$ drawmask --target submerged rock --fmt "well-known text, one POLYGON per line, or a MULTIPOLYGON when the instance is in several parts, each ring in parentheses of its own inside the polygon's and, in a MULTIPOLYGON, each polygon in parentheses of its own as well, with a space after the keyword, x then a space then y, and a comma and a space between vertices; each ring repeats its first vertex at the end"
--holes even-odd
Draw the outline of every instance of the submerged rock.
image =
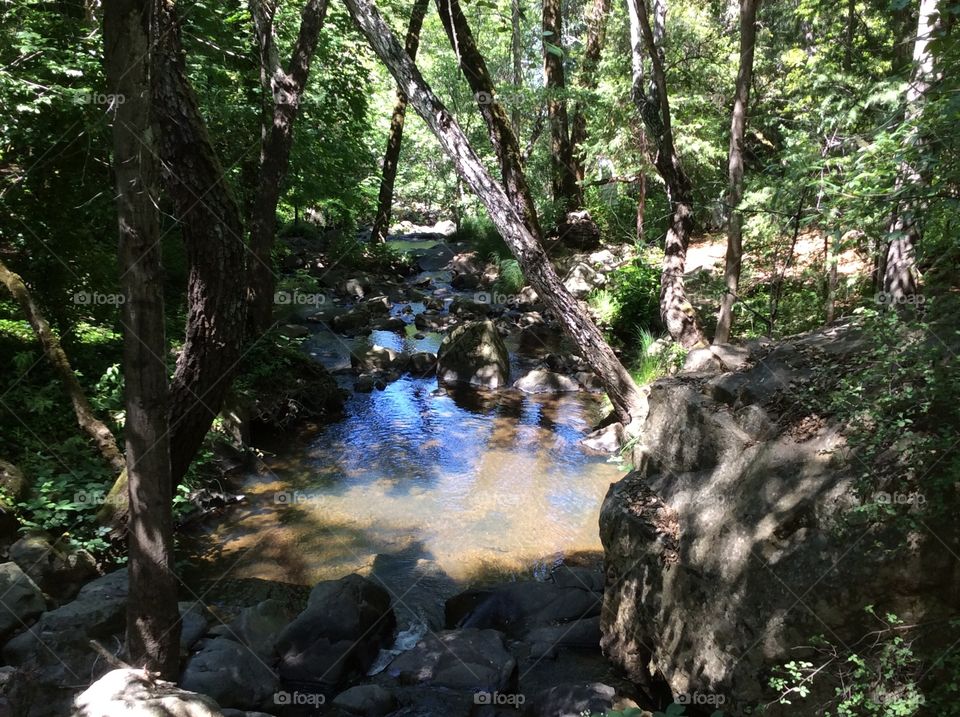
POLYGON ((568 376, 545 369, 535 369, 524 375, 513 384, 514 388, 529 394, 576 392, 580 390, 580 384, 568 376))

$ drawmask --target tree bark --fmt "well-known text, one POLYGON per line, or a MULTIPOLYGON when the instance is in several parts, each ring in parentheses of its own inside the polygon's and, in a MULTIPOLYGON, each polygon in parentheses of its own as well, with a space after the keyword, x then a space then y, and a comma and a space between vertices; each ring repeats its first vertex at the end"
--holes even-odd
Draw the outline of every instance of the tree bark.
MULTIPOLYGON (((523 80, 521 24, 522 14, 520 0, 511 0, 511 52, 512 82, 513 87, 519 90, 523 85, 523 80)), ((514 133, 516 137, 520 137, 522 115, 520 103, 515 101, 511 105, 511 119, 514 133)))
POLYGON ((518 140, 510 120, 496 96, 496 91, 485 61, 477 46, 466 17, 458 0, 437 0, 436 4, 441 21, 458 59, 458 63, 475 96, 478 107, 488 129, 488 134, 500 167, 503 184, 507 194, 515 203, 530 233, 539 239, 542 235, 534 201, 523 171, 521 153, 518 140))
POLYGON ((155 0, 157 16, 152 88, 160 154, 164 167, 164 184, 172 200, 185 244, 190 268, 187 291, 188 310, 184 343, 177 362, 170 390, 171 476, 175 485, 182 478, 220 409, 241 354, 244 332, 246 293, 244 277, 244 231, 241 213, 211 143, 195 95, 186 76, 179 24, 171 0, 155 0))
MULTIPOLYGON (((373 241, 382 242, 386 240, 390 224, 395 181, 399 162, 407 104, 407 97, 402 91, 398 91, 393 111, 384 158, 377 210, 372 228, 371 237, 373 241)), ((415 59, 419 46, 422 25, 430 0, 415 0, 410 16, 405 44, 405 49, 411 60, 415 59)))
POLYGON ((328 5, 327 0, 308 0, 302 12, 298 37, 287 70, 281 66, 275 40, 274 17, 277 5, 269 0, 250 0, 249 6, 260 56, 262 86, 272 99, 272 108, 261 130, 261 150, 259 172, 250 220, 250 256, 248 262, 248 335, 255 338, 269 327, 272 316, 275 279, 271 255, 276 235, 276 214, 283 182, 288 168, 294 128, 328 5))
POLYGON ((459 174, 484 204, 492 220, 522 267, 526 276, 603 383, 619 419, 626 425, 644 416, 645 400, 628 373, 620 363, 600 332, 559 279, 537 237, 530 232, 521 211, 485 168, 452 115, 433 92, 370 0, 346 0, 349 12, 369 43, 410 99, 411 104, 437 137, 459 174))
MULTIPOLYGON (((919 221, 919 215, 922 208, 920 201, 913 199, 897 203, 889 230, 890 237, 887 243, 882 264, 882 286, 887 301, 898 304, 918 293, 918 273, 916 265, 916 248, 922 237, 919 221)), ((909 124, 915 121, 921 111, 922 104, 934 74, 934 59, 928 45, 939 22, 938 0, 920 0, 918 26, 913 51, 913 67, 906 95, 905 121, 909 124)), ((924 181, 918 168, 905 160, 899 168, 896 186, 896 195, 922 185, 924 181)), ((914 129, 905 139, 905 148, 909 151, 917 147, 922 141, 914 129)))
POLYGON ((563 213, 579 209, 582 205, 582 191, 577 183, 571 143, 565 94, 566 86, 562 40, 563 29, 561 0, 543 0, 542 17, 545 86, 547 91, 547 112, 551 135, 551 163, 552 171, 551 182, 554 201, 563 213))
POLYGON ((79 427, 94 441, 100 453, 113 470, 119 474, 125 467, 124 459, 118 447, 114 436, 108 427, 98 419, 89 403, 62 347, 58 338, 34 301, 28 289, 20 276, 12 271, 0 259, 0 282, 5 286, 26 316, 41 344, 45 356, 64 386, 70 398, 79 427))
POLYGON ((687 349, 707 344, 697 319, 695 311, 687 299, 684 284, 685 257, 693 224, 693 201, 692 186, 675 149, 667 90, 662 47, 666 10, 665 2, 659 2, 655 8, 656 34, 652 31, 645 0, 627 0, 633 41, 634 67, 642 64, 642 57, 635 57, 641 42, 650 60, 651 80, 649 91, 644 91, 640 72, 641 87, 635 86, 638 74, 634 68, 634 100, 656 151, 654 164, 664 182, 671 211, 665 241, 661 283, 660 306, 661 318, 671 337, 687 349))
POLYGON ((740 56, 733 103, 728 158, 728 187, 726 201, 730 212, 724 276, 725 290, 718 315, 714 343, 729 343, 733 319, 732 312, 738 289, 742 265, 742 215, 738 208, 743 196, 743 148, 756 41, 756 17, 760 0, 740 0, 740 56))
POLYGON ((121 281, 126 297, 121 311, 124 330, 125 425, 129 510, 129 593, 126 636, 128 661, 173 681, 178 678, 180 621, 177 600, 177 581, 174 571, 172 501, 167 400, 168 395, 159 222, 157 208, 159 169, 156 159, 150 92, 151 3, 143 0, 111 0, 104 4, 104 55, 109 91, 124 100, 114 104, 113 160, 117 197, 121 281))
MULTIPOLYGON (((597 71, 605 39, 606 23, 610 8, 610 0, 594 0, 587 26, 587 36, 577 81, 578 87, 583 91, 592 91, 596 89, 597 81, 597 71)), ((575 178, 581 191, 585 177, 585 154, 583 146, 587 138, 585 107, 582 99, 578 99, 574 104, 570 126, 570 144, 575 178)))

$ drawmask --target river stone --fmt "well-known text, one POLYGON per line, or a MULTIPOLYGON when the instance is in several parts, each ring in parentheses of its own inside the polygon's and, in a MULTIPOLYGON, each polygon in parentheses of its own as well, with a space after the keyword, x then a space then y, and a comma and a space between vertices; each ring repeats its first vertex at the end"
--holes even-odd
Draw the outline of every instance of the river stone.
POLYGON ((181 620, 180 645, 182 654, 186 654, 195 643, 206 634, 209 626, 208 614, 206 608, 202 603, 194 601, 183 601, 178 603, 178 607, 181 620))
POLYGON ((201 640, 199 650, 188 659, 182 673, 180 684, 184 689, 208 695, 224 706, 245 709, 256 709, 272 704, 273 697, 278 687, 277 675, 251 649, 233 640, 221 637, 201 640))
POLYGON ((389 646, 396 624, 395 616, 390 604, 390 596, 382 587, 358 575, 348 575, 344 579, 319 582, 311 592, 307 607, 280 635, 277 641, 277 649, 280 656, 280 673, 284 680, 337 686, 351 678, 365 674, 381 649, 389 646))
POLYGON ((437 360, 437 355, 431 352, 416 352, 411 355, 408 367, 409 372, 416 377, 423 377, 431 375, 436 372, 437 360))
POLYGON ((603 683, 588 683, 590 684, 559 685, 540 691, 534 695, 527 713, 535 717, 579 717, 585 714, 605 714, 613 708, 616 695, 614 688, 603 683))
POLYGON ((439 687, 472 692, 509 692, 516 682, 516 662, 504 646, 503 635, 496 630, 462 629, 429 634, 413 649, 400 655, 388 666, 388 673, 404 684, 428 684, 439 687))
POLYGON ((581 387, 573 378, 545 369, 534 369, 514 382, 513 387, 527 394, 577 392, 581 387))
POLYGON ((605 283, 604 277, 600 274, 587 263, 581 262, 573 266, 564 279, 563 284, 571 294, 576 298, 581 299, 585 298, 592 291, 605 283))
POLYGON ((3 606, 0 610, 0 640, 20 629, 27 623, 42 613, 46 606, 42 592, 32 579, 14 562, 0 563, 0 602, 3 606))
POLYGON ((276 599, 269 599, 243 609, 229 624, 225 636, 238 640, 249 648, 268 664, 273 664, 277 658, 276 643, 284 628, 296 617, 286 604, 276 599))
POLYGON ((331 323, 334 330, 341 333, 350 333, 355 332, 367 325, 370 320, 370 314, 362 308, 355 308, 346 312, 338 314, 334 316, 331 323))
POLYGON ((474 386, 491 389, 501 388, 507 384, 510 375, 509 354, 493 322, 487 320, 467 323, 457 327, 445 338, 440 347, 438 355, 438 377, 440 385, 468 384, 474 386))
POLYGON ((334 706, 338 707, 348 712, 366 717, 383 717, 395 710, 397 703, 395 695, 389 690, 380 685, 374 684, 358 685, 350 688, 339 694, 333 701, 334 706))
POLYGON ((85 583, 97 575, 96 561, 90 553, 82 549, 72 549, 59 545, 52 545, 40 535, 24 536, 10 547, 10 558, 22 568, 44 592, 60 600, 68 600, 73 598, 85 583))
POLYGON ((379 345, 374 345, 368 349, 351 353, 351 366, 359 372, 382 372, 394 369, 401 370, 407 365, 408 355, 379 345))
POLYGON ((143 670, 127 669, 118 669, 107 673, 77 697, 72 717, 115 717, 121 714, 128 717, 224 717, 218 706, 210 697, 181 689, 169 682, 151 679, 143 670))
POLYGON ((446 601, 446 625, 451 628, 456 627, 500 630, 512 638, 524 639, 529 632, 537 628, 569 623, 599 615, 603 597, 602 590, 596 590, 595 582, 586 582, 582 584, 524 581, 504 585, 485 590, 468 590, 446 601))
POLYGON ((596 616, 557 625, 534 628, 527 633, 525 640, 531 644, 531 657, 536 659, 542 657, 554 657, 560 648, 594 649, 599 651, 601 638, 600 623, 600 616, 596 616))

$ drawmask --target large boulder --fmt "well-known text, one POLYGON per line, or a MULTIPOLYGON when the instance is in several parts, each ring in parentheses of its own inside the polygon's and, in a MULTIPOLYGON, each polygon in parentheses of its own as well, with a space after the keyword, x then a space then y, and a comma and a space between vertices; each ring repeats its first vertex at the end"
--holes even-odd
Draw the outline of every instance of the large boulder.
POLYGON ((247 709, 262 708, 272 704, 278 688, 278 680, 276 675, 260 656, 247 646, 233 640, 223 637, 202 640, 198 651, 190 657, 184 668, 180 682, 184 689, 201 693, 213 697, 221 706, 247 709))
POLYGON ((9 549, 10 558, 24 570, 44 592, 60 600, 68 600, 74 597, 85 583, 97 575, 96 561, 90 553, 82 549, 72 549, 57 543, 52 545, 43 537, 36 535, 30 535, 22 538, 13 544, 9 549))
POLYGON ((445 385, 466 384, 482 388, 495 389, 505 386, 509 382, 510 370, 509 355, 507 349, 494 324, 490 321, 478 321, 463 324, 454 329, 444 340, 438 352, 438 379, 440 384, 445 385))
MULTIPOLYGON (((878 624, 864 609, 873 604, 878 614, 894 613, 909 624, 956 618, 955 596, 960 592, 960 539, 956 525, 936 526, 937 536, 918 533, 905 542, 878 527, 860 526, 851 534, 840 529, 861 501, 855 487, 864 467, 850 452, 839 426, 820 420, 815 430, 795 431, 805 420, 779 408, 799 409, 794 386, 803 385, 814 363, 829 360, 816 346, 827 346, 836 355, 855 346, 855 338, 814 334, 747 359, 733 350, 709 360, 747 367, 727 374, 722 392, 709 372, 662 379, 651 385, 648 412, 631 462, 638 468, 609 489, 599 521, 608 574, 601 623, 604 653, 635 682, 646 683, 654 673, 662 676, 675 696, 723 705, 724 713, 743 714, 751 705, 773 701, 767 681, 774 665, 818 656, 797 651, 820 634, 836 645, 860 645, 878 624)), ((784 715, 813 715, 818 699, 795 702, 784 715)), ((834 686, 825 673, 812 685, 832 699, 834 686)))
POLYGON ((217 704, 207 696, 179 688, 172 683, 154 679, 145 670, 127 669, 118 669, 107 673, 78 696, 75 701, 72 717, 115 717, 122 714, 126 717, 224 717, 217 704))
POLYGON ((280 675, 285 681, 330 686, 341 685, 351 678, 365 674, 381 649, 390 644, 397 621, 390 604, 390 596, 382 587, 360 576, 350 575, 341 579, 318 583, 311 592, 307 607, 278 637, 277 650, 280 656, 280 675))
POLYGON ((46 606, 42 592, 32 579, 14 562, 0 563, 0 641, 23 627, 43 612, 46 606))

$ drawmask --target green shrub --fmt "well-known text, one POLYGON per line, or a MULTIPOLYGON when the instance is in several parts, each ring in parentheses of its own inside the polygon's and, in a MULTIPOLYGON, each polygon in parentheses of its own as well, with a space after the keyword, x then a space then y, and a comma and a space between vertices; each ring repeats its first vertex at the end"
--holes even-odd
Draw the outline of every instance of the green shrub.
POLYGON ((489 218, 484 215, 480 217, 474 216, 464 217, 457 232, 450 237, 451 241, 462 241, 472 245, 481 257, 495 257, 499 259, 510 259, 513 255, 489 218))
POLYGON ((511 258, 509 259, 500 259, 498 263, 499 267, 499 276, 493 287, 495 293, 509 295, 518 293, 524 286, 525 280, 521 266, 517 260, 511 258))

